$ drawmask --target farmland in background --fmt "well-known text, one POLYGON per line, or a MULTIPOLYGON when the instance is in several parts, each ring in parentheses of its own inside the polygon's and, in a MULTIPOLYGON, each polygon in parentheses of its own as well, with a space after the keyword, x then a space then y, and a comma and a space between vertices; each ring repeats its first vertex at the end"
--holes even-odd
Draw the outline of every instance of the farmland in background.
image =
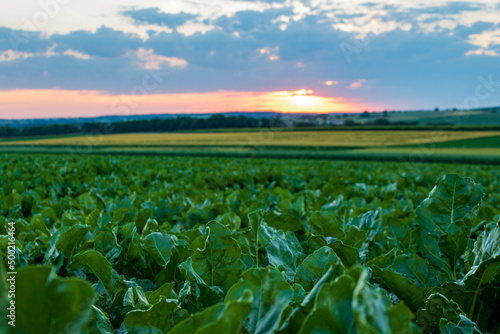
POLYGON ((343 159, 409 161, 492 163, 500 163, 500 132, 496 131, 319 131, 273 131, 236 132, 155 133, 75 136, 12 139, 0 140, 0 152, 107 154, 132 154, 187 156, 251 157, 282 158, 343 159))
MULTIPOLYGON (((120 134, 99 136, 95 141, 95 146, 226 146, 251 146, 255 144, 262 146, 283 146, 287 147, 306 146, 335 147, 370 147, 423 144, 432 142, 436 143, 449 141, 500 136, 500 132, 492 131, 449 131, 438 133, 426 131, 263 131, 261 132, 232 132, 178 133, 162 133, 120 134)), ((4 142, 0 141, 0 145, 51 145, 68 146, 89 145, 89 136, 81 136, 79 137, 71 137, 39 139, 35 138, 20 141, 12 140, 4 142)))

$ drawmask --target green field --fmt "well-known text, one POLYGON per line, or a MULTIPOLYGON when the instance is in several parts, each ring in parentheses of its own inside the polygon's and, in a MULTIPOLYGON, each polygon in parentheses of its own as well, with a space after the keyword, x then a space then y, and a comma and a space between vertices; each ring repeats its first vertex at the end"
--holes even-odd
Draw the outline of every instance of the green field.
MULTIPOLYGON (((0 267, 1 282, 6 282, 6 271, 16 271, 16 333, 150 333, 161 334, 220 333, 499 333, 500 289, 500 220, 499 167, 485 165, 373 162, 210 158, 73 154, 3 154, 0 167, 1 253, 5 266, 0 267), (7 249, 10 239, 16 247, 7 249)), ((5 318, 8 285, 1 283, 0 306, 5 318)))
POLYGON ((500 132, 490 131, 317 131, 262 131, 260 132, 243 132, 126 134, 99 136, 75 136, 40 138, 26 138, 22 140, 0 141, 0 152, 103 154, 155 155, 239 157, 332 159, 445 162, 496 163, 500 163, 500 132))
MULTIPOLYGON (((500 125, 500 114, 489 111, 481 111, 477 110, 463 111, 458 110, 456 111, 439 111, 435 112, 425 111, 399 112, 389 112, 385 118, 391 122, 415 122, 421 125, 444 124, 448 124, 458 126, 492 125, 500 125)), ((382 114, 374 115, 369 119, 354 119, 357 121, 369 121, 377 116, 382 116, 382 114)))

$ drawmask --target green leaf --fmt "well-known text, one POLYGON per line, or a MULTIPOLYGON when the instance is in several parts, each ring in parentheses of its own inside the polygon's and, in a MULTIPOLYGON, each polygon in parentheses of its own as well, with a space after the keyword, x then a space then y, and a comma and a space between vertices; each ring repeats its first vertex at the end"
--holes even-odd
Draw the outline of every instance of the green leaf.
POLYGON ((86 225, 77 224, 70 227, 60 234, 56 242, 56 247, 61 250, 67 259, 71 259, 73 254, 76 249, 84 239, 86 235, 90 228, 86 225))
POLYGON ((209 307, 198 313, 194 314, 177 325, 168 334, 197 334, 228 333, 239 333, 243 327, 245 319, 252 308, 253 299, 250 292, 248 290, 240 299, 219 304, 209 307))
POLYGON ((374 273, 382 279, 385 285, 400 299, 405 301, 409 306, 412 310, 416 311, 423 308, 424 304, 425 292, 423 288, 415 284, 413 280, 394 271, 389 269, 382 269, 376 266, 373 266, 374 273))
MULTIPOLYGON (((219 286, 223 291, 227 291, 231 285, 238 280, 240 274, 243 269, 243 264, 239 258, 241 253, 240 249, 236 240, 232 238, 230 230, 223 225, 215 221, 213 221, 207 224, 208 234, 205 241, 205 245, 202 250, 198 249, 195 252, 190 258, 192 263, 192 267, 197 276, 203 280, 208 286, 219 286)), ((189 272, 189 265, 184 265, 185 272, 189 272)))
POLYGON ((215 286, 210 287, 205 284, 199 284, 188 281, 185 281, 184 284, 180 290, 177 297, 179 304, 191 314, 202 311, 205 308, 216 304, 223 301, 223 297, 224 293, 221 289, 215 286))
POLYGON ((447 273, 451 279, 456 279, 456 266, 458 258, 462 255, 466 248, 470 236, 474 215, 474 209, 480 202, 485 192, 471 179, 463 178, 456 174, 449 174, 440 178, 428 197, 420 204, 416 211, 417 217, 416 223, 417 227, 414 232, 419 252, 429 259, 431 263, 447 273))
MULTIPOLYGON (((369 211, 359 215, 350 221, 346 226, 346 230, 350 227, 357 227, 359 230, 367 232, 366 241, 376 242, 383 238, 384 231, 384 227, 381 216, 382 212, 380 208, 376 210, 369 211)), ((349 243, 343 241, 347 244, 349 243)))
POLYGON ((187 219, 191 226, 193 226, 197 224, 201 224, 205 223, 207 219, 206 216, 207 216, 205 211, 196 207, 191 207, 187 212, 187 219))
POLYGON ((296 232, 299 231, 304 231, 304 223, 298 218, 288 213, 281 213, 273 211, 267 214, 264 220, 270 226, 276 229, 280 229, 284 231, 296 232))
POLYGON ((287 232, 284 238, 282 237, 272 240, 266 248, 269 263, 275 267, 284 269, 289 282, 293 283, 297 268, 306 255, 302 252, 302 248, 296 236, 291 232, 287 232))
POLYGON ((155 304, 160 301, 161 297, 163 297, 166 299, 175 299, 177 298, 174 288, 175 290, 175 283, 166 283, 163 285, 155 290, 150 292, 146 292, 145 295, 147 299, 151 304, 155 304))
POLYGON ((438 286, 442 284, 442 280, 440 276, 440 272, 434 269, 427 261, 416 254, 404 254, 396 257, 392 265, 395 271, 408 277, 412 279, 418 285, 422 287, 434 287, 438 286))
POLYGON ((110 263, 103 255, 98 252, 94 250, 90 250, 80 253, 74 256, 73 261, 76 264, 82 265, 88 269, 100 280, 104 287, 110 299, 113 300, 115 294, 115 290, 113 285, 112 276, 112 267, 110 263))
POLYGON ((461 313, 459 322, 455 323, 446 319, 441 319, 439 327, 440 333, 445 334, 481 334, 481 332, 475 323, 463 315, 461 313))
POLYGON ((259 233, 262 221, 265 215, 265 210, 261 209, 253 212, 248 215, 248 230, 242 232, 239 238, 239 243, 242 253, 247 255, 251 257, 254 262, 256 267, 260 266, 259 265, 259 233))
POLYGON ((92 193, 91 193, 88 192, 81 195, 77 198, 78 202, 82 208, 89 212, 97 209, 97 203, 95 199, 93 198, 92 193))
POLYGON ((328 244, 328 246, 334 250, 334 251, 342 261, 345 267, 349 267, 353 266, 362 262, 359 255, 359 251, 355 248, 344 244, 338 240, 328 244))
POLYGON ((114 334, 115 332, 112 325, 111 324, 108 315, 96 306, 92 306, 93 313, 93 317, 89 325, 89 326, 91 333, 108 334, 114 334))
MULTIPOLYGON (((147 307, 151 306, 141 286, 135 286, 128 288, 128 289, 124 296, 123 305, 124 306, 129 306, 132 308, 140 308, 147 307)), ((154 304, 160 300, 161 298, 155 302, 154 304)))
POLYGON ((100 231, 95 234, 94 241, 94 245, 96 250, 102 254, 111 262, 115 260, 122 252, 122 247, 118 244, 116 236, 113 231, 100 231))
POLYGON ((342 228, 342 224, 340 220, 332 213, 328 211, 317 211, 312 213, 308 220, 308 223, 311 227, 314 233, 327 237, 334 237, 338 239, 343 239, 344 235, 342 228))
POLYGON ((414 333, 418 332, 412 323, 413 314, 407 306, 402 302, 397 305, 393 305, 386 292, 381 289, 369 286, 366 281, 368 273, 365 269, 358 280, 354 293, 352 305, 356 325, 360 333, 370 333, 374 334, 383 333, 414 333))
POLYGON ((298 332, 301 327, 303 322, 306 317, 310 312, 314 306, 314 302, 319 292, 324 285, 336 278, 336 270, 331 266, 323 276, 315 285, 299 305, 291 311, 287 318, 277 333, 282 334, 294 334, 298 332))
POLYGON ((46 266, 32 266, 19 269, 16 276, 16 332, 23 333, 78 333, 91 315, 91 307, 95 298, 95 292, 92 286, 79 278, 62 279, 54 275, 52 267, 46 266))
POLYGON ((479 235, 474 245, 473 252, 475 256, 474 265, 478 265, 482 262, 500 255, 500 223, 491 223, 486 226, 484 231, 479 235))
POLYGON ((239 231, 239 230, 241 226, 241 218, 234 212, 228 212, 228 213, 218 216, 216 220, 228 228, 233 232, 239 231))
POLYGON ((246 330, 254 334, 265 333, 271 333, 278 328, 283 313, 285 309, 293 299, 293 290, 284 278, 283 274, 274 268, 252 268, 243 273, 240 281, 231 287, 226 296, 225 301, 234 301, 244 297, 247 291, 252 291, 253 298, 252 309, 245 324, 246 330))
POLYGON ((179 268, 184 278, 191 282, 195 282, 198 284, 205 284, 206 286, 206 282, 203 279, 197 272, 194 268, 193 265, 192 259, 191 257, 179 265, 179 268))
POLYGON ((434 284, 429 284, 430 280, 434 283, 432 268, 429 267, 426 261, 415 254, 409 255, 405 255, 394 257, 394 251, 385 255, 377 257, 368 263, 369 266, 384 285, 400 299, 404 301, 414 312, 424 307, 424 300, 427 293, 427 287, 431 288, 434 284))
POLYGON ((172 252, 175 248, 175 245, 173 241, 171 236, 167 234, 163 234, 156 232, 150 234, 143 239, 143 248, 151 257, 156 263, 165 268, 169 263, 172 252))
POLYGON ((101 210, 93 210, 85 219, 85 224, 94 228, 98 227, 100 218, 101 218, 101 210))
POLYGON ((352 331, 354 324, 354 316, 352 306, 353 298, 353 294, 356 283, 354 279, 348 276, 342 276, 334 282, 322 285, 315 301, 313 309, 305 319, 298 334, 321 333, 356 333, 356 331, 352 331))
POLYGON ((437 293, 429 295, 425 302, 425 309, 419 310, 417 313, 417 323, 422 327, 425 332, 436 332, 439 328, 441 319, 445 319, 456 324, 460 321, 460 316, 463 312, 458 305, 441 294, 437 293))
POLYGON ((402 303, 394 306, 383 290, 371 287, 366 283, 368 271, 359 265, 349 272, 353 276, 343 275, 333 282, 323 285, 315 301, 314 308, 304 321, 299 333, 303 334, 310 333, 367 333, 371 334, 386 333, 419 333, 411 322, 413 315, 409 309, 402 303))
POLYGON ((366 253, 368 245, 367 243, 368 239, 367 240, 368 235, 368 231, 353 225, 349 226, 348 226, 346 235, 343 239, 343 243, 348 246, 358 249, 361 248, 366 242, 365 250, 364 254, 365 253, 366 253))
MULTIPOLYGON (((495 308, 495 300, 492 305, 485 300, 487 298, 484 298, 488 288, 492 287, 496 275, 500 275, 500 255, 481 262, 479 266, 474 266, 468 274, 464 277, 463 282, 464 284, 459 285, 463 295, 465 296, 469 291, 474 293, 472 300, 469 301, 468 305, 463 305, 467 314, 470 319, 474 319, 476 305, 480 303, 481 308, 486 307, 486 309, 495 308)), ((498 318, 496 323, 499 323, 498 318)))
POLYGON ((155 334, 160 333, 165 334, 179 322, 183 320, 188 315, 183 312, 180 309, 174 301, 162 299, 161 301, 146 310, 135 310, 128 313, 127 314, 123 323, 129 334, 155 334))
POLYGON ((135 221, 136 226, 139 234, 143 234, 142 233, 149 219, 152 215, 153 213, 152 209, 148 208, 141 210, 137 212, 137 215, 135 221))
POLYGON ((324 246, 317 250, 305 258, 298 268, 295 278, 295 283, 301 284, 303 288, 307 291, 311 290, 321 277, 332 267, 334 271, 334 276, 340 276, 344 271, 344 267, 340 259, 331 248, 327 246, 324 246))

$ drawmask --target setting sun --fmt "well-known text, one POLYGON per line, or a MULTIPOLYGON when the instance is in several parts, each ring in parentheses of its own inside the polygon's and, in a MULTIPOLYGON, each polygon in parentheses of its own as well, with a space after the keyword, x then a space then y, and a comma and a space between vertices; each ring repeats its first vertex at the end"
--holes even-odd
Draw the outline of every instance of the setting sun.
POLYGON ((289 103, 293 105, 298 106, 306 110, 314 109, 316 107, 322 103, 321 98, 314 96, 309 96, 300 95, 296 96, 292 96, 286 99, 290 102, 289 103))
POLYGON ((312 95, 314 93, 312 90, 302 89, 297 91, 286 91, 265 93, 268 109, 284 112, 293 112, 297 113, 304 112, 313 112, 317 113, 332 112, 344 112, 360 110, 361 106, 341 98, 327 97, 312 95))
POLYGON ((312 90, 300 89, 302 90, 298 90, 296 93, 296 94, 301 95, 305 95, 312 94, 313 92, 312 90))

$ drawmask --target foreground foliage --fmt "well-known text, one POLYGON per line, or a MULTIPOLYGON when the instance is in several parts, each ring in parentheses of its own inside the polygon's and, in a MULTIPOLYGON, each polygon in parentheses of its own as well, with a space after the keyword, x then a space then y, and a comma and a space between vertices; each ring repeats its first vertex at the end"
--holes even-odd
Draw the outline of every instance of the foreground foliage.
MULTIPOLYGON (((415 165, 340 162, 253 160, 108 157, 37 156, 5 155, 1 165, 2 257, 6 257, 7 221, 15 221, 18 256, 17 293, 17 333, 423 333, 498 333, 500 329, 500 230, 498 210, 498 169, 480 166, 415 165), (437 179, 444 171, 459 172, 476 180, 450 173, 437 179)), ((0 303, 7 302, 4 290, 0 303)))

